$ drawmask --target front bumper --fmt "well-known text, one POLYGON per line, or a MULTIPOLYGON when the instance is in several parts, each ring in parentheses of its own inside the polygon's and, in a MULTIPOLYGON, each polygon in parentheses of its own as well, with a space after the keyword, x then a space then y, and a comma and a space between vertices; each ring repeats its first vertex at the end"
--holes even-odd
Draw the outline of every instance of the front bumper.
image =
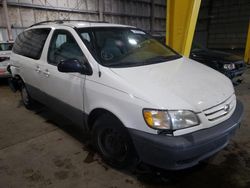
POLYGON ((191 167, 197 164, 201 161, 207 158, 216 153, 222 149, 228 144, 229 140, 239 126, 243 115, 243 106, 241 102, 237 100, 237 105, 235 110, 231 117, 225 121, 211 128, 201 130, 188 134, 180 136, 173 136, 159 135, 151 134, 136 130, 130 128, 129 131, 135 146, 135 148, 141 160, 144 162, 157 167, 165 169, 174 170, 183 169, 191 167))

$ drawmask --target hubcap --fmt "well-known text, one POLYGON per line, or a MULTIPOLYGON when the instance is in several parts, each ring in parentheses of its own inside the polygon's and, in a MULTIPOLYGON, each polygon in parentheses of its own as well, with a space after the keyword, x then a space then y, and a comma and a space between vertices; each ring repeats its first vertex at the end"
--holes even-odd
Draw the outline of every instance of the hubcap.
POLYGON ((98 138, 99 142, 100 149, 101 149, 103 154, 107 156, 109 158, 113 159, 117 161, 123 161, 126 157, 126 156, 128 149, 126 142, 123 140, 121 136, 116 130, 112 129, 105 129, 100 135, 99 140, 98 138))

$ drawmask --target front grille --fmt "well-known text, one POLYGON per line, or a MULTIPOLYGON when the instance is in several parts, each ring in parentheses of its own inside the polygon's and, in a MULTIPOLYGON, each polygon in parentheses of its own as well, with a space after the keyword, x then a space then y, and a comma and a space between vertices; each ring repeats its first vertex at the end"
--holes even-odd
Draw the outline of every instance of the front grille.
POLYGON ((236 103, 235 97, 234 95, 225 101, 215 106, 210 108, 203 111, 205 115, 209 121, 214 121, 219 119, 225 116, 232 111, 235 107, 236 103))

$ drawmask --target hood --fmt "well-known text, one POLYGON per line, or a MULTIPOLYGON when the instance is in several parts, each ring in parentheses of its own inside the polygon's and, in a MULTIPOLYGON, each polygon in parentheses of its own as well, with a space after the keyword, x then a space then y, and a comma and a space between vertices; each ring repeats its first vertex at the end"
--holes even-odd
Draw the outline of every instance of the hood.
POLYGON ((194 58, 196 56, 206 58, 206 59, 217 60, 219 62, 223 63, 227 63, 239 61, 242 61, 242 58, 239 56, 232 54, 220 51, 211 50, 207 49, 195 49, 193 50, 192 50, 191 54, 194 58))
POLYGON ((208 67, 187 58, 181 58, 176 60, 167 62, 143 66, 124 68, 110 68, 113 72, 130 86, 130 92, 137 97, 157 106, 158 108, 165 109, 186 109, 198 112, 211 107, 224 101, 234 93, 234 90, 230 80, 222 74, 208 67))

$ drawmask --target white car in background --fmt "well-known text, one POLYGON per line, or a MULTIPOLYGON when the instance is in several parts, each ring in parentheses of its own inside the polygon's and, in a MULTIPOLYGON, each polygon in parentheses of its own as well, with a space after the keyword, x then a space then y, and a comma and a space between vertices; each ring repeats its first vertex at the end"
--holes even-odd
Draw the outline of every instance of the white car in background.
POLYGON ((111 165, 115 167, 128 167, 136 161, 141 161, 165 169, 181 169, 193 166, 225 147, 241 122, 243 111, 243 105, 236 97, 232 83, 226 76, 212 69, 193 60, 183 57, 168 47, 156 41, 153 37, 142 30, 131 26, 103 23, 95 23, 79 21, 57 21, 39 23, 27 29, 17 37, 13 49, 10 68, 12 75, 12 88, 20 90, 23 103, 27 108, 31 108, 34 101, 38 101, 62 114, 91 135, 94 145, 104 159, 111 165))
POLYGON ((7 67, 10 63, 10 57, 12 48, 14 43, 12 42, 0 42, 0 78, 6 78, 11 76, 11 74, 7 71, 7 67))

